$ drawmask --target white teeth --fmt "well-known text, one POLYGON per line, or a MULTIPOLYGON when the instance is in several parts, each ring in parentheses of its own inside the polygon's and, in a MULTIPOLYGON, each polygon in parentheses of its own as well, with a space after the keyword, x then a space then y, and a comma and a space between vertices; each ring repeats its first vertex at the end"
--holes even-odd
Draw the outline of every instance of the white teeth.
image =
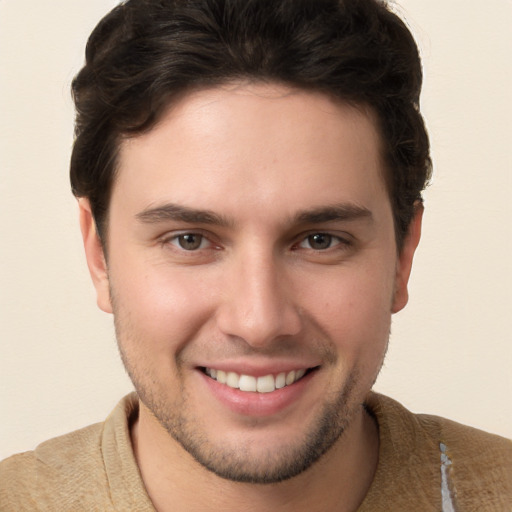
POLYGON ((285 379, 286 385, 288 385, 292 384, 295 380, 295 371, 290 371, 286 376, 286 381, 285 379))
POLYGON ((266 375, 268 376, 258 377, 257 382, 257 391, 261 393, 266 393, 271 392, 275 390, 275 380, 273 375, 266 375))
POLYGON ((227 378, 226 383, 228 386, 236 389, 239 388, 239 382, 240 378, 239 375, 234 372, 228 372, 227 374, 227 378))
POLYGON ((286 386, 286 375, 283 371, 283 373, 278 374, 275 379, 275 385, 276 389, 280 389, 286 386))
POLYGON ((302 378, 306 374, 306 369, 293 370, 287 373, 282 372, 274 376, 271 374, 265 376, 257 377, 242 374, 242 376, 234 372, 227 372, 210 368, 205 368, 205 373, 213 379, 232 388, 247 392, 269 393, 292 384, 302 378))
POLYGON ((255 377, 246 375, 241 375, 239 381, 239 389, 243 391, 246 391, 253 392, 257 391, 257 381, 255 377))

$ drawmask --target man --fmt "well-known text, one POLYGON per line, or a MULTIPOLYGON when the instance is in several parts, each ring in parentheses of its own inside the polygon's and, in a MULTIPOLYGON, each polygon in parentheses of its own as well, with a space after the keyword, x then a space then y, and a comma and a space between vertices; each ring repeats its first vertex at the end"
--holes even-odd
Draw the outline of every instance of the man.
POLYGON ((370 392, 387 349, 391 315, 406 306, 409 273, 421 230, 422 191, 430 175, 428 140, 418 108, 422 72, 414 40, 400 20, 376 0, 211 0, 185 1, 130 0, 113 10, 96 28, 88 43, 86 64, 73 83, 78 118, 71 167, 72 190, 78 198, 84 246, 100 309, 113 313, 121 356, 137 393, 124 399, 105 422, 42 444, 35 451, 12 457, 0 466, 0 504, 3 510, 411 510, 509 510, 512 505, 512 443, 436 417, 413 415, 394 401, 370 392))

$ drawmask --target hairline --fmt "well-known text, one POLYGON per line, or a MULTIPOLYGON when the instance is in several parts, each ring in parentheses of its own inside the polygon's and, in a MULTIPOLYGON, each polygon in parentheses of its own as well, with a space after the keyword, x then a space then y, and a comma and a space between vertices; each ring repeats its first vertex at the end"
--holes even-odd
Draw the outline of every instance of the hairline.
POLYGON ((351 99, 333 92, 322 87, 308 86, 276 79, 271 79, 264 77, 227 77, 208 81, 198 84, 191 84, 174 93, 169 93, 169 99, 159 111, 154 121, 143 129, 131 132, 127 131, 116 134, 109 194, 101 224, 95 217, 96 229, 106 257, 108 246, 108 230, 111 199, 120 169, 120 155, 124 141, 135 139, 151 132, 159 126, 167 116, 177 105, 196 93, 204 91, 226 88, 230 86, 236 88, 248 85, 258 85, 281 86, 287 88, 291 92, 304 92, 323 95, 335 103, 346 105, 357 110, 369 119, 377 134, 380 173, 393 214, 394 236, 398 252, 400 252, 404 241, 394 215, 393 196, 393 171, 387 160, 387 152, 385 146, 385 139, 382 132, 381 120, 376 108, 369 102, 351 99))

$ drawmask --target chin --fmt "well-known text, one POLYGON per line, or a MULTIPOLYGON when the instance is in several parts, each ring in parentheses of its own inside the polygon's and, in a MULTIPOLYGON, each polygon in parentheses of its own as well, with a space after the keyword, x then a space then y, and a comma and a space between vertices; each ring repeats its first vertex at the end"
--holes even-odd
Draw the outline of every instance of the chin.
MULTIPOLYGON (((298 429, 294 429, 293 433, 277 432, 274 425, 255 425, 252 433, 245 426, 244 431, 228 437, 214 439, 209 429, 208 421, 199 421, 190 413, 186 398, 180 406, 170 407, 156 397, 143 386, 136 385, 136 389, 143 404, 170 436, 177 443, 201 466, 221 478, 236 482, 259 484, 273 484, 290 479, 306 471, 334 446, 348 428, 352 419, 362 407, 357 391, 357 379, 355 374, 349 378, 341 391, 335 394, 333 399, 324 403, 320 410, 298 429)), ((226 426, 223 431, 228 432, 230 428, 226 426)))

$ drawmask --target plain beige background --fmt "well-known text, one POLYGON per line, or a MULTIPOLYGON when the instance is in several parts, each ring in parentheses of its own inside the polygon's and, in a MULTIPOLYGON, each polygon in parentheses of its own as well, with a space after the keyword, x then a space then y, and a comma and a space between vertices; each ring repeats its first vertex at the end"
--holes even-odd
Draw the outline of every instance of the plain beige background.
MULTIPOLYGON (((410 305, 395 318, 389 354, 375 389, 394 396, 414 411, 435 413, 512 438, 512 336, 510 331, 512 302, 512 136, 512 67, 512 2, 508 0, 469 1, 465 0, 402 0, 400 8, 420 43, 426 77, 422 106, 432 140, 435 177, 426 197, 424 233, 412 276, 410 305)), ((81 247, 75 201, 71 196, 67 179, 73 116, 68 84, 82 63, 85 40, 97 21, 117 2, 110 0, 0 0, 0 459, 14 452, 30 449, 48 438, 104 419, 121 396, 132 389, 118 359, 111 318, 97 310, 81 247)))

